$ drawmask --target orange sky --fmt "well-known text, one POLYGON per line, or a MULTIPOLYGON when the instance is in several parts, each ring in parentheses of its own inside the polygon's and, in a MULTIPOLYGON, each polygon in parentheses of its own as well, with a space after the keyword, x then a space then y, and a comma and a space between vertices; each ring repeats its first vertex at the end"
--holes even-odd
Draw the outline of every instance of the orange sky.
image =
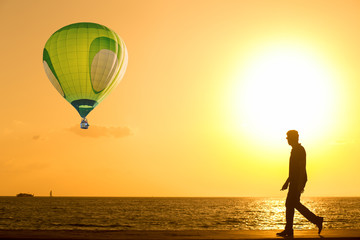
MULTIPOLYGON (((307 151, 308 185, 304 196, 359 196, 360 112, 360 1, 223 1, 188 1, 184 0, 160 1, 78 1, 0 0, 1 37, 0 42, 0 76, 2 97, 0 125, 0 195, 14 195, 20 192, 28 192, 47 196, 52 189, 55 196, 285 196, 279 190, 286 179, 290 149, 285 138, 286 131, 270 131, 284 116, 266 116, 253 112, 289 89, 274 88, 254 99, 260 101, 255 105, 243 96, 256 94, 258 86, 245 87, 268 77, 265 68, 278 69, 270 63, 280 56, 280 71, 286 68, 287 54, 291 53, 298 65, 313 62, 310 69, 324 74, 319 84, 303 81, 308 86, 314 86, 314 95, 309 94, 306 89, 291 88, 305 105, 306 123, 300 130, 300 140, 307 151), (96 22, 109 27, 119 34, 128 46, 129 62, 125 76, 119 85, 88 117, 91 127, 87 130, 79 130, 80 117, 74 108, 59 95, 47 78, 42 65, 42 51, 47 40, 57 29, 75 22, 96 22), (312 112, 307 112, 320 98, 325 101, 312 112)), ((291 94, 283 98, 287 108, 291 108, 291 94)), ((301 74, 290 65, 290 76, 301 74)))

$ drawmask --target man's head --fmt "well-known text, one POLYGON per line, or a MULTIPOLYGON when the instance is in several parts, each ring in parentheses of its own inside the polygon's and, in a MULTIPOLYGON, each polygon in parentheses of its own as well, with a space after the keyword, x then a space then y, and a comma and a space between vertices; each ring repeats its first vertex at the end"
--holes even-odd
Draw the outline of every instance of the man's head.
POLYGON ((298 132, 295 130, 289 130, 287 133, 287 140, 289 145, 293 146, 297 144, 298 144, 299 136, 298 132))

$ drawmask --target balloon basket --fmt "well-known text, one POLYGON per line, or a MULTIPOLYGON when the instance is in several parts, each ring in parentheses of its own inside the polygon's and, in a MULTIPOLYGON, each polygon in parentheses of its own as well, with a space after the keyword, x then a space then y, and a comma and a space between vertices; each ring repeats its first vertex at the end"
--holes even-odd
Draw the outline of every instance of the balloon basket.
POLYGON ((80 124, 81 129, 88 129, 89 125, 86 118, 83 118, 80 124))

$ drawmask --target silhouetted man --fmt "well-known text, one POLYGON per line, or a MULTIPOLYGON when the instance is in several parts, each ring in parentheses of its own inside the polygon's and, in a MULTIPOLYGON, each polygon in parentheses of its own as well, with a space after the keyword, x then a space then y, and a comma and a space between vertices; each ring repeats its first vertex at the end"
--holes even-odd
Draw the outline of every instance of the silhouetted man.
POLYGON ((323 217, 319 217, 314 214, 310 210, 300 203, 300 196, 304 189, 305 185, 307 181, 306 164, 306 153, 304 147, 298 142, 299 136, 298 132, 295 130, 291 130, 287 132, 287 138, 288 144, 292 146, 292 149, 290 157, 289 170, 289 176, 283 186, 281 190, 285 190, 289 187, 288 193, 285 206, 286 206, 286 223, 285 230, 277 234, 278 236, 289 237, 293 237, 293 224, 294 210, 295 208, 306 218, 311 222, 317 225, 319 229, 318 232, 320 234, 322 227, 323 221, 323 217))

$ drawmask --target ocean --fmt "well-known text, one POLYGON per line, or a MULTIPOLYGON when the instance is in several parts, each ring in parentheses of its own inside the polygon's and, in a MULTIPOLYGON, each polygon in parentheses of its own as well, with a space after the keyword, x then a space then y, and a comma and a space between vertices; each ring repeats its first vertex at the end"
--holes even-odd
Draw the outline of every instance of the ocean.
MULTIPOLYGON (((0 230, 260 230, 283 229, 285 225, 285 213, 284 198, 133 198, 99 197, 36 197, 30 198, 0 197, 0 230)), ((301 202, 319 216, 323 216, 325 220, 324 225, 326 229, 360 229, 360 198, 321 197, 317 198, 304 197, 301 202)), ((296 211, 294 222, 294 229, 314 229, 317 228, 296 211)))

